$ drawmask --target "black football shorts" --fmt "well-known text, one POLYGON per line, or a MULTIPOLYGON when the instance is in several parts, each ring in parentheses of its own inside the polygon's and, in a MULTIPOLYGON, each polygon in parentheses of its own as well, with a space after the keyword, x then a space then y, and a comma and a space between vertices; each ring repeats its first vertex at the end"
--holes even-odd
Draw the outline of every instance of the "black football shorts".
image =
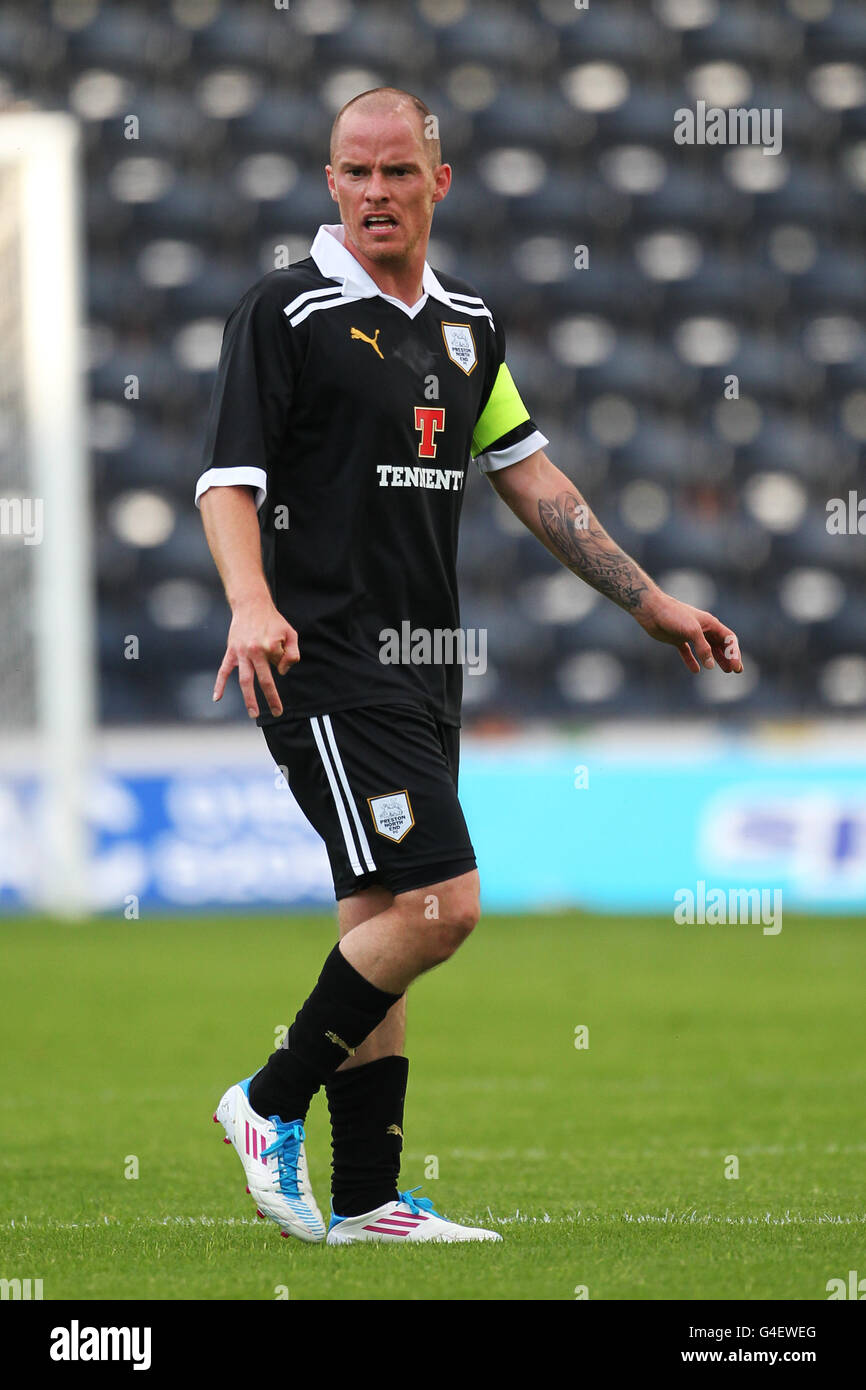
POLYGON ((305 817, 325 841, 338 900, 376 883, 383 885, 394 894, 428 886, 475 869, 475 855, 458 797, 459 729, 442 723, 419 705, 395 704, 354 709, 310 717, 293 716, 262 728, 270 751, 305 817))

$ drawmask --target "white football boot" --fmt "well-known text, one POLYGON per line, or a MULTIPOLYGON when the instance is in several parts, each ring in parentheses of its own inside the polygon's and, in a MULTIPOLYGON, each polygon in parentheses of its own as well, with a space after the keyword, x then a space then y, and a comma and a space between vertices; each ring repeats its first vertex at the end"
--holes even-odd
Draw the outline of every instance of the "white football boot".
POLYGON ((226 1136, 224 1142, 232 1144, 244 1167, 248 1192, 257 1205, 257 1214, 279 1224, 283 1236, 293 1235, 306 1242, 321 1242, 326 1238, 325 1226, 310 1185, 304 1147, 305 1132, 301 1121, 285 1122, 275 1115, 266 1120, 253 1110, 248 1099, 251 1077, 229 1088, 223 1096, 213 1117, 214 1123, 222 1123, 226 1136))
POLYGON ((412 1195, 418 1188, 398 1193, 398 1199, 362 1215, 351 1217, 340 1217, 335 1214, 331 1217, 327 1238, 328 1245, 340 1245, 367 1241, 413 1243, 430 1242, 500 1241, 502 1237, 499 1233, 479 1228, 464 1226, 448 1221, 437 1212, 427 1198, 416 1199, 412 1195))

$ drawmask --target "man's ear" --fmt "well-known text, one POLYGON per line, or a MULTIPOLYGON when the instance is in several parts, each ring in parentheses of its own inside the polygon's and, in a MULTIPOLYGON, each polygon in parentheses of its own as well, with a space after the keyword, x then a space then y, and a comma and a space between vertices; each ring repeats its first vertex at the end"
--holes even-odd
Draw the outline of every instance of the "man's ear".
POLYGON ((328 186, 331 198, 336 202, 338 200, 332 166, 328 165, 325 169, 328 186))
POLYGON ((452 173, 451 165, 443 164, 436 168, 434 172, 434 191, 432 201, 436 203, 443 200, 447 194, 451 185, 452 173))

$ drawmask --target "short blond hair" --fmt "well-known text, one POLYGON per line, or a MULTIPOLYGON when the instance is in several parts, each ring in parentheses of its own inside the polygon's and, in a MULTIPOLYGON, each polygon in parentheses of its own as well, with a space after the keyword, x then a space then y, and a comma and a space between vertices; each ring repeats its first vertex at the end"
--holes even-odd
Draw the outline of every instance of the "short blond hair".
POLYGON ((333 166, 336 150, 336 140, 339 124, 345 113, 358 103, 364 102, 377 110, 398 110, 408 104, 419 116, 423 135, 428 147, 431 166, 436 169, 442 162, 441 145, 438 134, 438 123, 426 104, 417 96, 401 89, 384 86, 368 90, 350 99, 338 112, 333 123, 330 139, 330 161, 333 166))

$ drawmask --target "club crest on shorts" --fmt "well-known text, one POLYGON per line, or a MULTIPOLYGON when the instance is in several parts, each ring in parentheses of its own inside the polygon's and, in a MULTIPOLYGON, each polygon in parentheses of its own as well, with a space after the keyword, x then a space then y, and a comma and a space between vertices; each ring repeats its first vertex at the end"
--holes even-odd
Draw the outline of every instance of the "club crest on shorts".
POLYGON ((477 354, 471 327, 467 324, 460 324, 442 323, 442 330, 448 354, 451 360, 467 375, 471 374, 477 362, 477 354))
POLYGON ((377 833, 394 842, 399 843, 414 825, 414 819, 407 791, 403 790, 367 799, 377 833))

